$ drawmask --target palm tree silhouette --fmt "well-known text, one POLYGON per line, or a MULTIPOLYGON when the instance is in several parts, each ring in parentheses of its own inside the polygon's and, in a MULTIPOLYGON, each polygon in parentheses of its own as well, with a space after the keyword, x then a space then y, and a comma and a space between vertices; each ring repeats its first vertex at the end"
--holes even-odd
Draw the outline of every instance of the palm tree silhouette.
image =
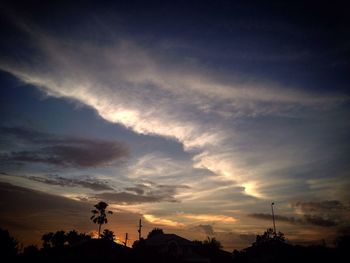
MULTIPOLYGON (((94 222, 93 223, 97 224, 99 225, 98 230, 98 236, 100 239, 101 227, 102 225, 107 223, 108 222, 107 218, 106 209, 108 206, 108 204, 102 201, 101 201, 94 206, 96 209, 91 210, 92 214, 93 214, 90 219, 94 222)), ((113 212, 111 211, 107 211, 108 214, 113 214, 113 212)))

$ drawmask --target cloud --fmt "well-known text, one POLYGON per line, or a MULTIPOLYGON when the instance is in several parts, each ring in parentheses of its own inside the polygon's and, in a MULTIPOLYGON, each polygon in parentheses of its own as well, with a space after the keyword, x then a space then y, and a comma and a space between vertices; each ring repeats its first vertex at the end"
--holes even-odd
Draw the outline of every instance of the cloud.
POLYGON ((97 179, 87 177, 83 179, 69 178, 64 177, 56 175, 46 175, 45 177, 35 176, 25 176, 25 178, 38 182, 39 182, 50 185, 55 185, 65 187, 81 187, 86 188, 97 191, 109 190, 113 190, 113 188, 105 183, 97 179))
POLYGON ((325 227, 329 227, 336 226, 343 227, 347 226, 350 214, 350 207, 348 203, 343 201, 337 200, 326 200, 317 202, 313 201, 311 202, 303 201, 299 201, 291 204, 296 213, 302 215, 307 223, 321 226, 325 227))
POLYGON ((120 204, 135 204, 142 203, 165 202, 179 202, 175 197, 178 189, 189 188, 184 185, 165 185, 153 183, 148 181, 148 183, 141 184, 137 184, 132 187, 126 187, 125 190, 127 191, 115 192, 105 192, 98 194, 94 195, 93 198, 98 199, 107 200, 110 202, 120 204))
POLYGON ((108 200, 109 202, 125 204, 144 203, 166 201, 175 202, 175 199, 171 198, 172 199, 165 198, 165 200, 163 196, 144 195, 140 195, 127 192, 107 192, 99 194, 98 194, 94 196, 94 198, 104 200, 108 200))
POLYGON ((149 222, 155 224, 163 225, 173 227, 183 227, 184 225, 182 223, 174 221, 175 220, 166 219, 149 214, 144 214, 143 217, 149 222))
MULTIPOLYGON (((298 221, 297 219, 293 217, 289 217, 280 215, 275 215, 275 220, 278 221, 286 222, 291 223, 296 223, 300 222, 301 223, 303 221, 298 221)), ((271 214, 259 213, 252 213, 254 214, 249 214, 250 217, 258 219, 271 221, 272 220, 272 216, 271 214)))
POLYGON ((303 202, 299 201, 291 205, 296 209, 300 209, 303 213, 315 213, 313 212, 322 213, 326 212, 328 213, 332 211, 338 211, 343 210, 346 208, 342 202, 338 200, 328 200, 330 201, 314 202, 303 202))
MULTIPOLYGON (((275 215, 275 220, 292 224, 296 224, 303 225, 307 224, 312 225, 324 227, 331 227, 336 226, 338 225, 338 221, 333 219, 327 218, 325 218, 321 216, 315 215, 306 214, 300 218, 283 216, 281 215, 275 215)), ((272 221, 272 215, 270 214, 258 213, 253 213, 255 214, 250 214, 249 216, 256 219, 272 221)))
POLYGON ((230 216, 221 215, 203 214, 183 214, 182 217, 194 220, 200 221, 213 222, 232 223, 237 221, 236 219, 230 216))
POLYGON ((65 167, 92 167, 108 165, 120 159, 127 157, 129 153, 128 147, 123 143, 116 141, 110 141, 98 139, 91 139, 81 138, 51 134, 20 127, 0 127, 3 139, 6 137, 14 144, 10 148, 0 154, 1 161, 6 162, 33 163, 42 163, 65 167), (14 150, 19 148, 21 151, 14 150))
POLYGON ((310 215, 304 215, 304 218, 307 223, 318 226, 326 227, 330 227, 337 226, 338 224, 338 222, 336 220, 323 218, 322 216, 310 215))

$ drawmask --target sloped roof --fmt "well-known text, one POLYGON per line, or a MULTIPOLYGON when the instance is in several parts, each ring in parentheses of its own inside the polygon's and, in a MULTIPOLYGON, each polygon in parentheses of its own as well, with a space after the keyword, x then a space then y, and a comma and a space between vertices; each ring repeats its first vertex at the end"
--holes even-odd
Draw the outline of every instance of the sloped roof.
POLYGON ((167 244, 171 242, 171 241, 175 241, 178 245, 191 246, 193 246, 193 242, 177 235, 175 234, 159 234, 146 239, 146 244, 152 246, 157 246, 167 244))

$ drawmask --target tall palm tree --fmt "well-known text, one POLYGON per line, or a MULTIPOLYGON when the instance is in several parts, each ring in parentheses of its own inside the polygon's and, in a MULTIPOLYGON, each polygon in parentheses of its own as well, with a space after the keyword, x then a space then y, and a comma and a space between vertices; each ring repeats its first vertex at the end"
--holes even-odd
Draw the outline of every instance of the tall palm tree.
POLYGON ((108 206, 108 204, 102 201, 101 201, 95 205, 95 209, 91 210, 92 214, 93 214, 90 219, 94 222, 93 223, 97 224, 99 225, 98 230, 98 236, 100 239, 101 227, 102 225, 107 223, 108 222, 106 213, 110 214, 114 214, 113 213, 112 211, 106 211, 106 209, 108 206))

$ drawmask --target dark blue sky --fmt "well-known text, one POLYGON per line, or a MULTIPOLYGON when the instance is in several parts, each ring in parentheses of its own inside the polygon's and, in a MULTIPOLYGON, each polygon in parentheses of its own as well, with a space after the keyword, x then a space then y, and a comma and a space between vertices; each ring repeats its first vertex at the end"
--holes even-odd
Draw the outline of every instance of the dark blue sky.
POLYGON ((347 16, 345 2, 332 5, 315 1, 305 3, 290 1, 282 3, 278 1, 259 2, 233 1, 179 1, 175 3, 152 1, 143 2, 137 1, 120 2, 108 1, 104 3, 89 1, 74 1, 74 3, 31 1, 15 4, 5 4, 4 15, 2 19, 3 40, 1 46, 2 50, 18 56, 31 50, 27 40, 14 29, 9 20, 8 13, 20 16, 35 23, 48 33, 63 37, 71 34, 82 40, 108 46, 110 35, 136 38, 144 46, 158 46, 160 41, 176 47, 170 47, 170 55, 198 58, 204 67, 218 67, 226 71, 232 70, 257 75, 264 78, 272 78, 287 84, 297 84, 309 89, 325 91, 335 84, 337 89, 346 91, 349 78, 347 73, 349 50, 349 20, 347 16), (176 46, 177 41, 182 45, 176 46))

